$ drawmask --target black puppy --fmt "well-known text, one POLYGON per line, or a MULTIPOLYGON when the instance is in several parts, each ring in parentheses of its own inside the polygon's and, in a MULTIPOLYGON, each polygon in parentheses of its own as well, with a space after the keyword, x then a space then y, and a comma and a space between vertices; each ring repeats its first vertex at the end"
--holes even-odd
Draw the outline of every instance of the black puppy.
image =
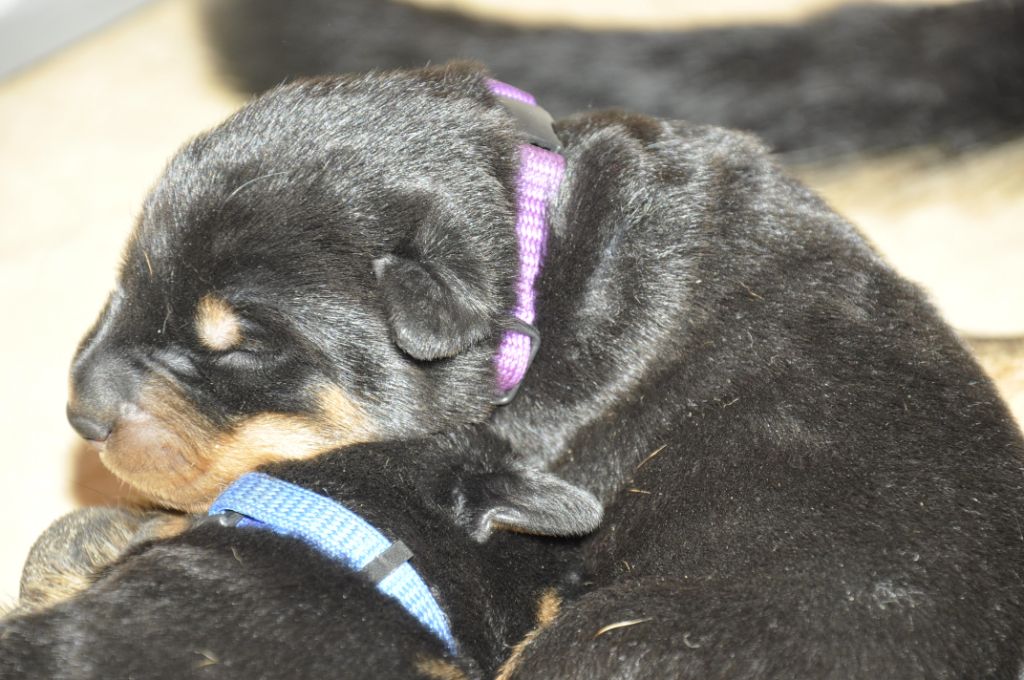
MULTIPOLYGON (((772 164, 753 140, 722 130, 614 113, 579 116, 557 125, 567 163, 567 180, 548 210, 553 227, 539 293, 537 322, 544 344, 515 401, 492 414, 492 355, 508 318, 515 265, 511 210, 518 138, 511 120, 473 69, 459 68, 305 82, 273 91, 183 150, 155 189, 129 248, 118 290, 76 360, 70 416, 83 434, 105 442, 104 460, 126 480, 180 508, 201 509, 237 473, 276 457, 312 456, 333 445, 409 452, 402 440, 469 422, 458 445, 468 453, 498 451, 525 468, 548 468, 607 502, 607 524, 583 545, 592 588, 523 651, 521 677, 790 677, 1009 678, 1018 670, 1024 638, 1021 522, 1024 443, 992 386, 917 289, 896 276, 846 223, 772 164)), ((62 636, 44 615, 24 629, 41 646, 62 636)), ((443 437, 419 442, 415 456, 444 455, 443 437)), ((293 469, 320 469, 313 459, 293 469)))
POLYGON ((501 532, 484 546, 470 536, 484 537, 500 526, 533 533, 564 533, 569 517, 577 533, 597 525, 602 511, 595 498, 545 473, 517 470, 496 461, 508 454, 497 441, 488 456, 466 455, 468 441, 456 432, 430 440, 371 445, 325 454, 315 463, 284 463, 267 469, 274 476, 335 499, 412 551, 411 564, 431 587, 451 622, 459 647, 457 656, 395 601, 381 594, 367 579, 301 542, 261 528, 228 527, 202 519, 178 537, 138 545, 98 575, 90 588, 73 599, 33 614, 11 616, 0 624, 0 678, 245 678, 431 678, 438 680, 489 677, 512 648, 535 623, 549 623, 564 597, 578 587, 577 543, 501 532))
POLYGON ((458 58, 479 60, 510 81, 536 94, 548 109, 560 115, 591 108, 622 107, 655 115, 752 131, 789 160, 833 160, 838 156, 885 152, 916 145, 930 145, 953 151, 1019 137, 1024 131, 1024 8, 1022 0, 987 0, 930 5, 855 3, 792 25, 762 24, 683 30, 588 30, 559 26, 525 26, 397 0, 204 0, 213 46, 227 72, 250 92, 262 91, 295 77, 383 68, 406 68, 458 58))
POLYGON ((516 254, 512 225, 519 131, 489 92, 464 93, 481 76, 465 71, 436 71, 308 82, 255 101, 212 132, 192 141, 178 154, 145 203, 141 220, 127 247, 117 288, 74 359, 68 413, 72 425, 87 439, 101 443, 103 462, 125 481, 174 509, 203 510, 220 490, 242 472, 280 458, 307 458, 348 443, 411 438, 487 418, 496 396, 492 360, 495 331, 509 322, 516 254))

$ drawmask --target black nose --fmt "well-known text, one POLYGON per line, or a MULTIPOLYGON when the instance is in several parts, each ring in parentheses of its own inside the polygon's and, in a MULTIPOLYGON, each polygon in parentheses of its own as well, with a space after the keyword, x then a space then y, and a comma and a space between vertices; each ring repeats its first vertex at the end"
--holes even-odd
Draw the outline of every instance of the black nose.
POLYGON ((67 409, 67 418, 72 427, 84 438, 91 441, 102 442, 107 439, 112 429, 112 423, 102 421, 94 416, 78 412, 73 408, 72 404, 68 404, 67 409))
POLYGON ((117 421, 127 405, 134 403, 141 382, 144 366, 134 364, 131 359, 118 345, 101 342, 83 345, 72 364, 70 392, 66 412, 69 423, 85 439, 98 442, 104 442, 116 427, 117 421))

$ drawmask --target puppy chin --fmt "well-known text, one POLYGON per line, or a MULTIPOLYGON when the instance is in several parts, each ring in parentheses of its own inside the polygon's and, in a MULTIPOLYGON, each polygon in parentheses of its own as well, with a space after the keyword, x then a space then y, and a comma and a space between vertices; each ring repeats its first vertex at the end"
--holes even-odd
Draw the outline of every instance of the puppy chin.
POLYGON ((215 426, 179 393, 161 384, 149 385, 138 402, 121 406, 121 415, 101 450, 100 459, 116 476, 162 506, 190 512, 203 512, 222 490, 242 475, 266 464, 286 459, 306 459, 343 446, 374 439, 373 428, 350 401, 329 390, 319 395, 319 408, 315 415, 259 413, 237 419, 228 426, 215 426))
POLYGON ((106 467, 120 479, 160 504, 181 510, 195 511, 204 510, 216 495, 216 489, 206 489, 203 483, 204 471, 200 461, 190 454, 196 448, 193 444, 146 412, 139 411, 122 419, 100 450, 100 458, 106 467))

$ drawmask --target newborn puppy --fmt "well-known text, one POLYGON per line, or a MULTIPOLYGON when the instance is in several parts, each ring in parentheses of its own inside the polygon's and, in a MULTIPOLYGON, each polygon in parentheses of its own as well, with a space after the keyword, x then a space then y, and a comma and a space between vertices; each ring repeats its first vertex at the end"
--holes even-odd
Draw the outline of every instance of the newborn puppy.
MULTIPOLYGON (((557 123, 567 176, 546 211, 552 225, 536 302, 542 347, 515 400, 495 411, 494 353, 510 321, 516 268, 513 204, 520 135, 510 115, 474 68, 457 67, 300 82, 271 92, 184 148, 152 192, 128 249, 118 287, 75 361, 69 415, 80 432, 101 444, 105 461, 120 477, 173 507, 199 511, 239 473, 286 457, 297 478, 329 488, 345 482, 346 468, 319 474, 318 453, 345 445, 331 461, 376 450, 382 479, 394 464, 448 459, 454 444, 443 436, 411 439, 456 428, 462 455, 492 457, 521 469, 546 469, 599 497, 606 507, 606 523, 582 544, 589 590, 521 648, 505 672, 523 677, 924 678, 1014 678, 1024 649, 1023 439, 991 384, 918 290, 895 274, 844 220, 776 167, 752 139, 723 130, 618 113, 585 114, 557 123)), ((75 603, 19 623, 17 638, 45 659, 67 638, 75 603)), ((114 631, 94 627, 73 636, 78 649, 110 639, 114 631)), ((85 594, 90 620, 105 616, 106 599, 95 587, 85 594)), ((450 509, 462 529, 484 539, 456 503, 450 509)), ((154 643, 149 659, 181 652, 182 637, 164 651, 154 643)), ((309 633, 308 653, 318 655, 329 643, 309 633)), ((565 519, 555 504, 544 517, 565 519)))
MULTIPOLYGON (((559 25, 526 25, 501 17, 524 12, 492 5, 497 18, 481 18, 472 11, 489 7, 483 3, 434 4, 376 0, 204 0, 214 50, 228 74, 249 92, 263 91, 296 76, 412 66, 463 57, 480 60, 505 79, 536 94, 550 111, 565 114, 584 109, 614 107, 755 132, 789 161, 835 161, 839 157, 883 153, 922 144, 952 151, 1012 139, 1024 133, 1024 81, 1016 75, 1024 71, 1024 3, 1018 0, 941 3, 850 3, 794 24, 775 22, 678 29, 589 30, 559 25)), ((662 17, 695 18, 681 3, 654 5, 662 17)), ((610 16, 598 6, 586 13, 593 19, 610 16)), ((840 2, 814 4, 822 9, 840 2)))
POLYGON ((280 464, 266 469, 274 476, 336 500, 412 551, 411 564, 429 585, 456 634, 458 655, 365 577, 302 542, 262 528, 229 526, 202 520, 176 537, 137 545, 118 561, 102 570, 89 589, 72 599, 33 614, 16 615, 0 622, 0 677, 67 679, 128 677, 171 680, 208 674, 218 678, 421 678, 439 680, 491 677, 499 663, 535 623, 535 610, 547 620, 556 612, 563 596, 577 588, 577 542, 500 532, 484 546, 470 535, 488 535, 500 526, 537 534, 555 533, 554 524, 568 518, 593 526, 600 518, 600 506, 593 497, 545 473, 517 470, 494 460, 507 453, 496 441, 491 459, 475 454, 466 457, 466 438, 454 433, 431 440, 369 445, 328 453, 316 460, 280 464))
POLYGON ((166 506, 201 512, 224 486, 246 471, 281 458, 305 459, 341 445, 415 437, 487 418, 496 399, 492 347, 512 304, 517 249, 512 232, 519 132, 507 113, 470 72, 437 70, 412 74, 311 81, 253 102, 217 129, 192 141, 175 157, 145 203, 139 223, 127 246, 117 286, 73 362, 68 414, 73 427, 100 447, 102 460, 117 476, 166 506))

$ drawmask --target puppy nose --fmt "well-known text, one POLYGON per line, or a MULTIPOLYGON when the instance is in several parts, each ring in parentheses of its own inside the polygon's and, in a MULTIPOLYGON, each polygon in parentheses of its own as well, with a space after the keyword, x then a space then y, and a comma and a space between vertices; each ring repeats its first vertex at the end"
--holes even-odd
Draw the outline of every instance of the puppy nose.
POLYGON ((72 363, 71 384, 66 412, 69 423, 85 439, 97 442, 104 442, 116 427, 118 419, 134 401, 140 382, 140 369, 115 346, 111 347, 100 345, 82 350, 72 363))
POLYGON ((67 417, 70 424, 84 439, 96 442, 102 442, 106 440, 113 428, 113 424, 93 415, 77 411, 70 402, 67 406, 67 417))

